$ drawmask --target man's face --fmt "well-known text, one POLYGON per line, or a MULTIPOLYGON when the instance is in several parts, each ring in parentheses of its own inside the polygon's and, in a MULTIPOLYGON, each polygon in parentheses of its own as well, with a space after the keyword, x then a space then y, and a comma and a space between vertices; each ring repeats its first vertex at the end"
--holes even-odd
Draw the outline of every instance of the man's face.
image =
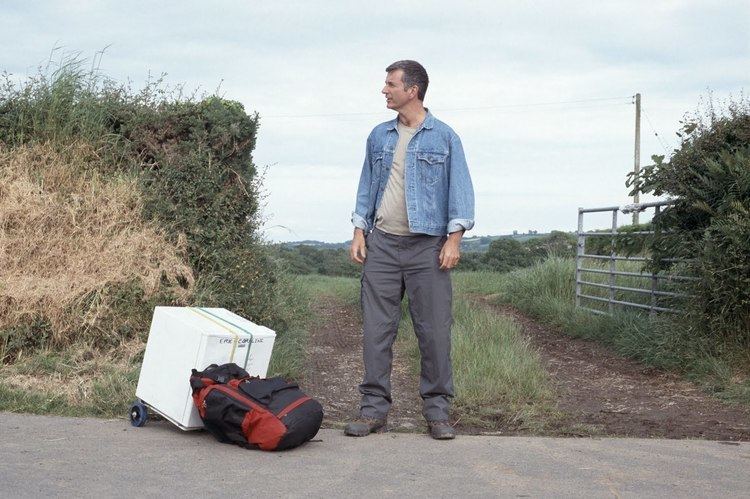
POLYGON ((402 79, 404 70, 398 69, 388 73, 386 78, 385 85, 381 92, 386 96, 386 104, 389 109, 398 110, 405 106, 417 93, 417 87, 413 86, 405 89, 404 84, 402 79))

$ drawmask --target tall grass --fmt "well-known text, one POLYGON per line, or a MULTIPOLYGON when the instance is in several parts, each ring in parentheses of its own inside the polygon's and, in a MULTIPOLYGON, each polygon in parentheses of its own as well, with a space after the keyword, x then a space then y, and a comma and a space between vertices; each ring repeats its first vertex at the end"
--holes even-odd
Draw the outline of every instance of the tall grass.
MULTIPOLYGON (((544 416, 552 411, 552 396, 550 382, 538 354, 522 336, 520 326, 511 319, 485 310, 458 296, 454 301, 453 311, 454 323, 452 330, 452 363, 455 389, 454 416, 469 424, 487 428, 510 425, 538 430, 544 425, 544 416)), ((412 370, 416 376, 420 368, 420 353, 412 323, 408 314, 408 306, 404 301, 402 321, 399 330, 398 345, 407 351, 412 362, 412 370)))
POLYGON ((121 84, 94 69, 87 68, 84 60, 80 59, 77 54, 63 54, 58 61, 51 61, 46 68, 39 68, 37 73, 19 81, 6 71, 0 75, 0 140, 11 146, 36 142, 49 142, 60 143, 81 142, 114 147, 101 149, 112 168, 132 161, 123 151, 128 148, 128 140, 125 136, 133 125, 134 118, 167 103, 190 100, 183 95, 181 86, 166 88, 162 77, 150 80, 138 92, 126 84, 121 84))
POLYGON ((713 338, 695 334, 682 324, 680 316, 664 314, 652 319, 645 313, 617 308, 612 316, 595 315, 575 307, 575 265, 572 259, 553 257, 532 267, 504 274, 488 273, 461 273, 454 276, 457 287, 465 292, 488 295, 497 303, 509 303, 544 323, 555 327, 573 336, 594 339, 610 346, 618 353, 658 368, 680 372, 723 398, 744 403, 750 403, 747 393, 750 386, 750 357, 747 352, 730 348, 713 338))
POLYGON ((309 335, 308 332, 314 320, 312 313, 313 305, 312 301, 314 296, 311 292, 298 282, 298 277, 281 274, 279 278, 278 286, 280 298, 279 305, 281 309, 279 312, 284 324, 289 325, 282 331, 278 332, 268 370, 268 376, 280 376, 290 379, 300 379, 304 374, 305 362, 309 335))

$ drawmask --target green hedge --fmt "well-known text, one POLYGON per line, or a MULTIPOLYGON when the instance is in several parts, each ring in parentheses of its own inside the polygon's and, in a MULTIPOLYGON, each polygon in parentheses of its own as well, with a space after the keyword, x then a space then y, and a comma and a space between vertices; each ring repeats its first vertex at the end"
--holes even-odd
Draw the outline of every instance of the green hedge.
POLYGON ((651 250, 654 257, 653 267, 658 268, 669 265, 657 262, 659 257, 678 257, 695 259, 685 269, 701 279, 688 289, 696 297, 690 309, 690 327, 717 337, 750 345, 750 102, 744 100, 731 103, 721 114, 712 107, 705 113, 688 117, 679 133, 681 144, 668 160, 661 156, 654 156, 655 163, 645 168, 633 189, 677 198, 677 204, 663 211, 653 222, 665 235, 651 250))
POLYGON ((83 141, 93 144, 100 155, 107 175, 117 176, 121 172, 136 173, 145 199, 144 218, 158 221, 172 239, 186 236, 189 261, 196 277, 195 303, 206 306, 222 306, 273 328, 284 328, 288 321, 280 302, 284 300, 277 268, 261 240, 258 230, 261 224, 259 208, 259 180, 252 156, 259 124, 258 114, 246 112, 241 103, 214 96, 197 98, 183 96, 181 88, 168 88, 159 80, 147 84, 145 88, 137 90, 81 69, 81 64, 73 59, 51 73, 43 72, 19 84, 8 74, 0 86, 0 143, 8 147, 37 142, 51 142, 62 147, 72 142, 83 141))

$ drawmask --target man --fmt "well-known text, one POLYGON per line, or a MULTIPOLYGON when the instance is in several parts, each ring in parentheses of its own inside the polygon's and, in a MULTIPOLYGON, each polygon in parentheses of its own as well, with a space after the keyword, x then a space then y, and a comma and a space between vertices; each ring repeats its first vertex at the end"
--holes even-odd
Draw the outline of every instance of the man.
POLYGON ((459 261, 461 236, 474 225, 474 203, 473 188, 459 137, 450 127, 433 117, 423 103, 429 79, 424 68, 415 61, 397 61, 386 68, 387 76, 383 90, 388 108, 398 112, 397 119, 377 125, 369 135, 352 220, 355 227, 350 253, 352 260, 363 265, 361 299, 363 315, 363 353, 365 372, 359 391, 362 395, 359 418, 346 425, 345 434, 357 437, 384 430, 391 401, 392 346, 397 332, 404 293, 408 294, 410 311, 421 354, 420 394, 423 400, 423 414, 428 423, 430 434, 435 439, 453 439, 456 433, 449 421, 449 408, 454 389, 450 356, 452 315, 451 309, 452 295, 450 271, 459 261))

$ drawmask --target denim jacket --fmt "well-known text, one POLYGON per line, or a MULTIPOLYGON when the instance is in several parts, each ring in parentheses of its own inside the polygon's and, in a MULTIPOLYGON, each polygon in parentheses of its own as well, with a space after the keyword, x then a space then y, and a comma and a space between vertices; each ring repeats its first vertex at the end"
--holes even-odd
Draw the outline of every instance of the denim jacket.
MULTIPOLYGON (((407 215, 411 232, 439 236, 464 229, 469 230, 474 226, 474 196, 472 184, 460 139, 450 127, 433 116, 428 110, 427 115, 408 145, 405 160, 405 188, 407 215)), ((374 226, 374 218, 383 196, 389 177, 398 135, 397 118, 374 127, 368 138, 365 157, 358 188, 355 209, 352 215, 352 224, 368 233, 374 226)))

